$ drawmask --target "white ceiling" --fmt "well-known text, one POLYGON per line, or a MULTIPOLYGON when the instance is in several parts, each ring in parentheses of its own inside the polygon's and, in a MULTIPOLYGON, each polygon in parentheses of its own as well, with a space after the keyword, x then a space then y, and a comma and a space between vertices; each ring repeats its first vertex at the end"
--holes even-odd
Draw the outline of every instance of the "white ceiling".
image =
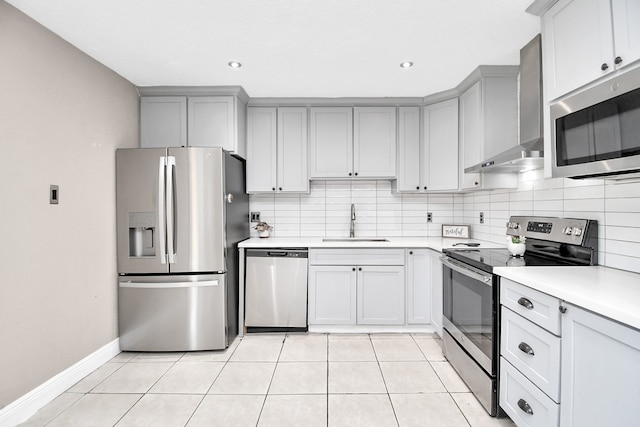
POLYGON ((138 86, 171 85, 241 85, 253 97, 401 97, 424 96, 453 88, 478 65, 514 65, 519 63, 519 49, 539 32, 539 19, 524 12, 532 0, 108 0, 98 1, 76 0, 6 0, 12 5, 138 86), (401 70, 399 63, 413 60, 415 67, 401 70), (234 59, 244 65, 238 69, 232 69, 226 64, 234 59))

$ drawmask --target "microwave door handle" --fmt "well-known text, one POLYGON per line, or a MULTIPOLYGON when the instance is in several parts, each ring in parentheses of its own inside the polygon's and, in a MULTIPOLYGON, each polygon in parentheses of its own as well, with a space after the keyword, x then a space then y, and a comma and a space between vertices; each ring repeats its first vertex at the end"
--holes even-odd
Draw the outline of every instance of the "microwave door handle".
POLYGON ((168 260, 169 264, 175 263, 175 235, 176 231, 175 220, 175 214, 174 209, 175 203, 174 196, 175 198, 174 176, 176 164, 174 156, 167 156, 167 174, 166 197, 167 232, 167 246, 168 260))
POLYGON ((463 265, 459 263, 453 262, 450 257, 442 256, 440 259, 444 266, 446 266, 457 272, 485 284, 492 286, 492 275, 483 274, 463 265))
POLYGON ((161 264, 166 264, 167 260, 166 241, 166 236, 165 232, 166 228, 165 215, 165 193, 166 171, 166 157, 162 155, 159 159, 158 176, 158 198, 157 196, 158 204, 157 208, 158 214, 158 238, 160 250, 160 260, 161 264))

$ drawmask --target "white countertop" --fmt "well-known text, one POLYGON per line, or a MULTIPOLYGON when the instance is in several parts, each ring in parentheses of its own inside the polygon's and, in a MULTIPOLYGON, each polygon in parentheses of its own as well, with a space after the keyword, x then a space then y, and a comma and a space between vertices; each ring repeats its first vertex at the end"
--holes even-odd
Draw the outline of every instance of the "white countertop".
POLYGON ((542 267, 499 267, 494 269, 494 273, 561 299, 573 304, 636 328, 640 330, 640 274, 602 266, 584 267, 573 267, 569 266, 555 267, 546 266, 542 267))
MULTIPOLYGON (((267 238, 252 238, 239 243, 238 248, 427 248, 440 251, 444 248, 450 248, 457 243, 466 243, 471 242, 480 243, 480 247, 489 248, 504 247, 506 245, 473 239, 464 239, 433 237, 382 237, 388 240, 387 242, 373 241, 364 241, 324 242, 322 237, 304 237, 300 238, 272 237, 267 238)), ((465 248, 465 245, 459 245, 460 248, 465 248)))

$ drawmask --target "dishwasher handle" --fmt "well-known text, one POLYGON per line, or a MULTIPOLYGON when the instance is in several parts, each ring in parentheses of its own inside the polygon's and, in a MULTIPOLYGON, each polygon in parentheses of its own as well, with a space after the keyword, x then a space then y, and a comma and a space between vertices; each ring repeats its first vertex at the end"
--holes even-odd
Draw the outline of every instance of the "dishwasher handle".
POLYGON ((308 251, 306 250, 294 248, 291 249, 287 248, 275 248, 271 249, 247 249, 246 254, 247 258, 253 257, 278 258, 308 258, 308 251))

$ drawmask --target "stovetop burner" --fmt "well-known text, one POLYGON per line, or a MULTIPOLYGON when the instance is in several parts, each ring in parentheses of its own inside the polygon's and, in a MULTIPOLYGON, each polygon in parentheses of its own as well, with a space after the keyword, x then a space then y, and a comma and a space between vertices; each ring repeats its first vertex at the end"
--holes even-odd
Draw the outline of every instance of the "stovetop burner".
POLYGON ((526 251, 524 256, 518 257, 511 256, 506 248, 462 248, 444 249, 443 252, 449 257, 470 265, 485 272, 492 273, 494 267, 527 266, 597 265, 598 241, 598 226, 595 220, 542 217, 532 217, 512 216, 507 224, 507 236, 526 237, 526 251))
POLYGON ((444 249, 444 253, 450 257, 471 265, 483 271, 491 273, 495 267, 536 266, 545 266, 574 265, 571 263, 561 259, 544 257, 525 252, 524 256, 516 257, 510 255, 507 249, 500 248, 486 249, 444 249))

